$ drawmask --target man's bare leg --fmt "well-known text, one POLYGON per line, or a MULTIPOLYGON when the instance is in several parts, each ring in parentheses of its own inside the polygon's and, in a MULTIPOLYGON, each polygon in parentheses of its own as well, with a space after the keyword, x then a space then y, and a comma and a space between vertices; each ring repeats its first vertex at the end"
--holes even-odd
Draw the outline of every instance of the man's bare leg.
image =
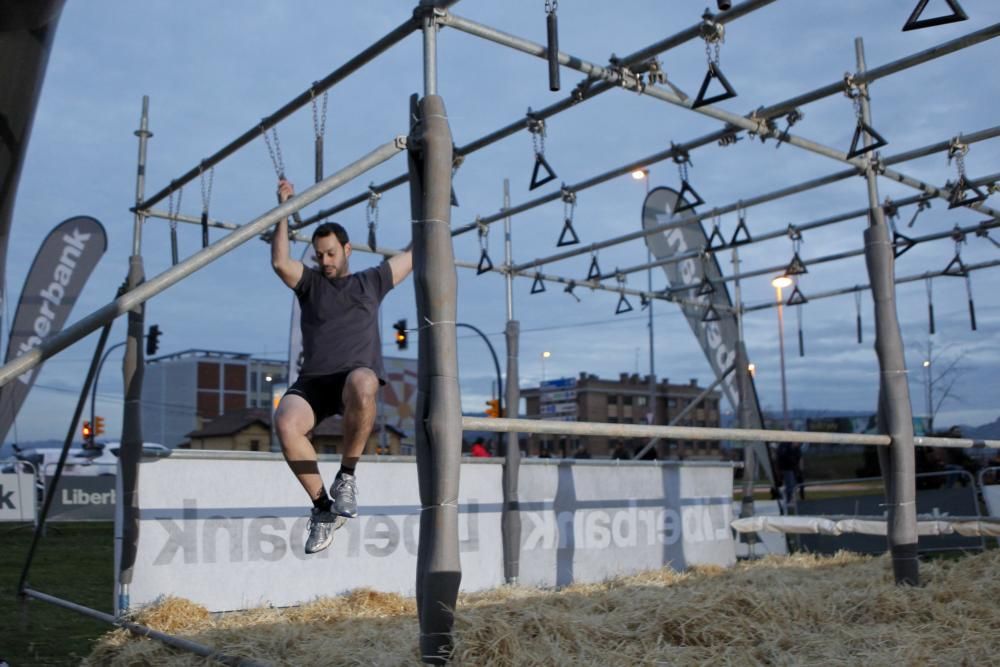
POLYGON ((292 471, 309 496, 314 501, 325 494, 324 484, 319 472, 316 452, 307 435, 315 425, 315 418, 312 409, 306 400, 300 396, 288 393, 282 398, 275 416, 276 431, 281 444, 284 457, 292 471))
POLYGON ((343 392, 344 414, 344 444, 341 469, 338 473, 331 488, 334 512, 341 516, 348 517, 357 517, 357 489, 354 474, 355 467, 364 450, 374 423, 376 408, 375 396, 378 389, 378 379, 372 370, 364 368, 352 370, 346 379, 343 392))
POLYGON ((351 371, 346 380, 343 392, 344 414, 343 424, 344 438, 344 449, 341 464, 349 468, 354 468, 365 448, 374 424, 376 413, 376 398, 379 385, 377 377, 371 369, 359 368, 351 371))

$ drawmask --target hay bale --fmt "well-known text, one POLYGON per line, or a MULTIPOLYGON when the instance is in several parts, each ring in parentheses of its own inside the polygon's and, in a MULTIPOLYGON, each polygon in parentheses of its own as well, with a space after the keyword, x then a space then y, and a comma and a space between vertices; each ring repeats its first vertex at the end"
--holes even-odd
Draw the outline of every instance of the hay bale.
MULTIPOLYGON (((506 587, 460 597, 455 629, 455 665, 594 665, 715 664, 822 665, 976 664, 993 662, 1000 653, 1000 550, 949 560, 937 560, 922 564, 923 587, 903 588, 893 585, 890 560, 843 553, 828 558, 802 554, 741 563, 730 569, 708 567, 679 572, 666 569, 595 584, 573 586, 557 591, 506 587)), ((361 588, 343 597, 321 599, 293 609, 258 609, 212 617, 189 602, 170 598, 136 616, 137 621, 224 651, 279 665, 398 665, 419 663, 414 601, 361 588)), ((119 630, 103 637, 85 665, 198 665, 205 661, 178 653, 153 641, 124 637, 119 630)))

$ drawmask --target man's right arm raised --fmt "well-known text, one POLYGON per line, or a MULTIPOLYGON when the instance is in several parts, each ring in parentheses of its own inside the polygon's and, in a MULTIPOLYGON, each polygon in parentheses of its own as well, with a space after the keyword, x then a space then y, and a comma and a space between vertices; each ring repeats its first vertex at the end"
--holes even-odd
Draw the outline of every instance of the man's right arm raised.
MULTIPOLYGON (((293 289, 298 285, 305 269, 301 262, 291 258, 289 248, 288 223, 287 218, 282 218, 274 230, 271 241, 271 263, 274 271, 288 287, 293 289)), ((278 194, 279 203, 283 203, 294 196, 294 186, 286 180, 282 179, 279 183, 278 194)))

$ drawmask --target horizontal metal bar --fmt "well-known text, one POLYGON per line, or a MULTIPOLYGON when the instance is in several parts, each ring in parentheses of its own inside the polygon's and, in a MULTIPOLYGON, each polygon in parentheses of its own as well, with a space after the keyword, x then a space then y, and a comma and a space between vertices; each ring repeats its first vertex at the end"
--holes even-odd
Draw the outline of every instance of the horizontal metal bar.
MULTIPOLYGON (((982 223, 911 238, 910 242, 915 245, 932 241, 951 238, 957 232, 963 234, 973 234, 980 230, 1000 227, 1000 221, 989 220, 982 223)), ((807 267, 817 264, 821 264, 857 256, 862 256, 865 252, 864 248, 856 249, 814 258, 802 259, 802 264, 807 267)), ((717 282, 725 282, 756 277, 763 275, 773 275, 779 271, 783 272, 788 263, 722 277, 717 282)), ((671 292, 682 292, 692 288, 680 288, 671 292)))
MULTIPOLYGON (((571 185, 565 186, 567 191, 577 193, 627 174, 639 169, 683 154, 704 146, 714 143, 727 134, 724 130, 704 135, 688 142, 634 161, 571 185)), ((561 198, 562 192, 556 191, 486 217, 479 218, 474 222, 455 228, 453 235, 459 235, 477 229, 480 224, 490 224, 506 217, 515 215, 561 198)))
MULTIPOLYGON (((755 133, 762 137, 779 138, 785 143, 816 154, 853 166, 859 170, 866 170, 869 162, 867 155, 849 159, 846 153, 800 136, 770 128, 764 122, 757 122, 712 106, 704 106, 694 109, 688 100, 680 98, 676 93, 650 85, 643 90, 644 94, 703 115, 711 117, 733 126, 755 133)), ((938 198, 949 201, 952 193, 950 189, 933 186, 879 164, 878 174, 938 198)), ((968 207, 1000 220, 1000 212, 978 202, 968 207)))
MULTIPOLYGON (((853 286, 806 296, 809 302, 822 299, 871 289, 869 284, 861 284, 853 286)), ((894 281, 896 285, 932 278, 942 277, 942 271, 934 271, 898 278, 894 281)), ((966 265, 966 270, 971 272, 1000 266, 1000 259, 986 262, 966 265)), ((744 313, 776 307, 777 303, 771 301, 743 308, 744 313)))
POLYGON ((144 210, 150 208, 209 169, 213 167, 307 104, 316 96, 332 87, 420 28, 420 21, 414 17, 410 17, 383 37, 319 81, 315 82, 305 91, 212 155, 156 193, 136 206, 135 210, 144 210))
POLYGON ((227 665, 243 667, 262 667, 266 664, 238 656, 224 654, 204 645, 179 637, 165 633, 137 623, 117 618, 112 615, 66 600, 31 589, 27 588, 22 591, 25 596, 61 607, 103 622, 125 629, 138 636, 154 639, 172 647, 227 665))
POLYGON ((588 422, 564 422, 522 419, 463 417, 463 429, 496 432, 507 432, 630 438, 667 438, 671 439, 715 441, 728 440, 744 442, 782 442, 889 446, 890 438, 886 435, 842 434, 754 429, 722 428, 628 424, 615 424, 588 422))
MULTIPOLYGON (((614 273, 600 276, 603 281, 614 276, 618 273, 628 274, 656 267, 678 263, 686 259, 701 257, 702 253, 712 254, 731 251, 734 246, 728 244, 712 248, 701 248, 674 255, 669 258, 641 264, 619 270, 614 273)), ((809 222, 789 226, 798 232, 804 232, 862 217, 866 217, 870 211, 868 207, 809 222)), ((774 239, 788 237, 790 229, 786 228, 760 234, 754 234, 751 241, 739 244, 740 247, 759 243, 774 239)), ((919 203, 926 199, 926 195, 914 195, 910 197, 892 201, 893 206, 900 209, 919 203)), ((970 184, 977 186, 994 183, 1000 180, 1000 173, 995 173, 988 176, 970 181, 970 184)), ((697 216, 699 220, 707 216, 697 216)))
MULTIPOLYGON (((645 425, 635 424, 613 424, 593 422, 565 422, 530 419, 486 418, 465 416, 462 420, 463 431, 506 432, 627 438, 642 437, 708 441, 775 442, 882 446, 890 445, 890 437, 885 435, 751 429, 645 425)), ((959 448, 982 447, 1000 447, 1000 441, 959 438, 914 437, 914 445, 959 448)))
MULTIPOLYGON (((662 89, 652 84, 640 87, 637 82, 617 72, 603 68, 576 57, 560 53, 560 63, 587 74, 601 77, 660 100, 724 122, 730 128, 736 128, 754 132, 759 136, 779 138, 785 143, 851 165, 862 170, 867 168, 869 161, 868 156, 848 158, 847 154, 805 138, 769 127, 763 118, 752 114, 750 119, 709 105, 693 108, 691 99, 681 98, 675 91, 662 89)), ((448 14, 445 18, 449 24, 471 33, 509 46, 540 58, 546 58, 544 46, 448 14)), ((879 173, 887 177, 936 197, 949 199, 951 190, 932 186, 880 165, 879 173)), ((1000 219, 1000 213, 980 203, 969 207, 1000 219)))
MULTIPOLYGON (((627 68, 639 65, 653 57, 699 37, 702 23, 698 23, 661 41, 618 59, 620 65, 627 68)), ((542 109, 532 111, 532 116, 541 119, 547 119, 572 107, 581 102, 615 88, 615 84, 595 81, 588 86, 589 77, 578 84, 573 94, 566 98, 542 109)), ((455 155, 464 157, 527 128, 528 118, 523 117, 476 140, 455 148, 455 155)), ((716 15, 713 20, 725 24, 756 10, 777 0, 750 0, 734 7, 729 11, 716 15)), ((367 201, 368 193, 364 192, 303 220, 306 225, 367 201)), ((408 174, 403 174, 375 187, 376 191, 382 193, 408 182, 408 174)))
MULTIPOLYGON (((868 84, 885 77, 988 40, 1000 35, 1000 24, 994 24, 987 27, 928 49, 902 58, 864 72, 856 72, 851 75, 854 83, 859 85, 868 84)), ((844 78, 781 103, 761 109, 756 113, 763 118, 772 118, 783 115, 798 107, 838 93, 843 93, 845 89, 844 78)))
POLYGON ((366 156, 315 184, 296 196, 160 274, 46 339, 39 345, 0 368, 0 386, 25 373, 55 354, 76 342, 103 325, 125 313, 256 236, 282 219, 394 156, 406 148, 406 137, 400 136, 374 150, 366 156))
MULTIPOLYGON (((780 189, 748 199, 735 202, 693 215, 686 216, 681 220, 663 224, 647 229, 642 229, 597 243, 516 265, 515 270, 521 271, 645 237, 650 234, 659 233, 681 226, 748 208, 837 182, 858 175, 862 170, 858 168, 851 168, 780 189)), ((895 164, 940 152, 948 149, 951 141, 943 141, 885 158, 883 164, 895 164)), ((971 144, 1000 136, 1000 125, 962 136, 964 142, 971 144)), ((521 212, 540 204, 540 198, 480 220, 495 220, 513 212, 521 212)), ((996 179, 991 176, 976 182, 981 183, 996 179)), ((551 201, 559 196, 548 196, 547 201, 551 201)), ((635 266, 627 272, 639 269, 635 266)), ((678 262, 685 257, 677 257, 678 262)))

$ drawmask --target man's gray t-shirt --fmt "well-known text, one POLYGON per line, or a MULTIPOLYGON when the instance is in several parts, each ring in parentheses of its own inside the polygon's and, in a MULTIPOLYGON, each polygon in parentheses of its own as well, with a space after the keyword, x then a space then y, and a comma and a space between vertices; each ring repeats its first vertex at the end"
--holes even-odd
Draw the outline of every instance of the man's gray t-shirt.
POLYGON ((384 376, 378 320, 379 305, 393 285, 391 270, 387 262, 383 262, 378 266, 337 278, 328 278, 319 271, 306 267, 300 280, 294 290, 300 304, 303 360, 300 376, 313 377, 349 371, 361 367, 371 368, 384 384, 384 376))

